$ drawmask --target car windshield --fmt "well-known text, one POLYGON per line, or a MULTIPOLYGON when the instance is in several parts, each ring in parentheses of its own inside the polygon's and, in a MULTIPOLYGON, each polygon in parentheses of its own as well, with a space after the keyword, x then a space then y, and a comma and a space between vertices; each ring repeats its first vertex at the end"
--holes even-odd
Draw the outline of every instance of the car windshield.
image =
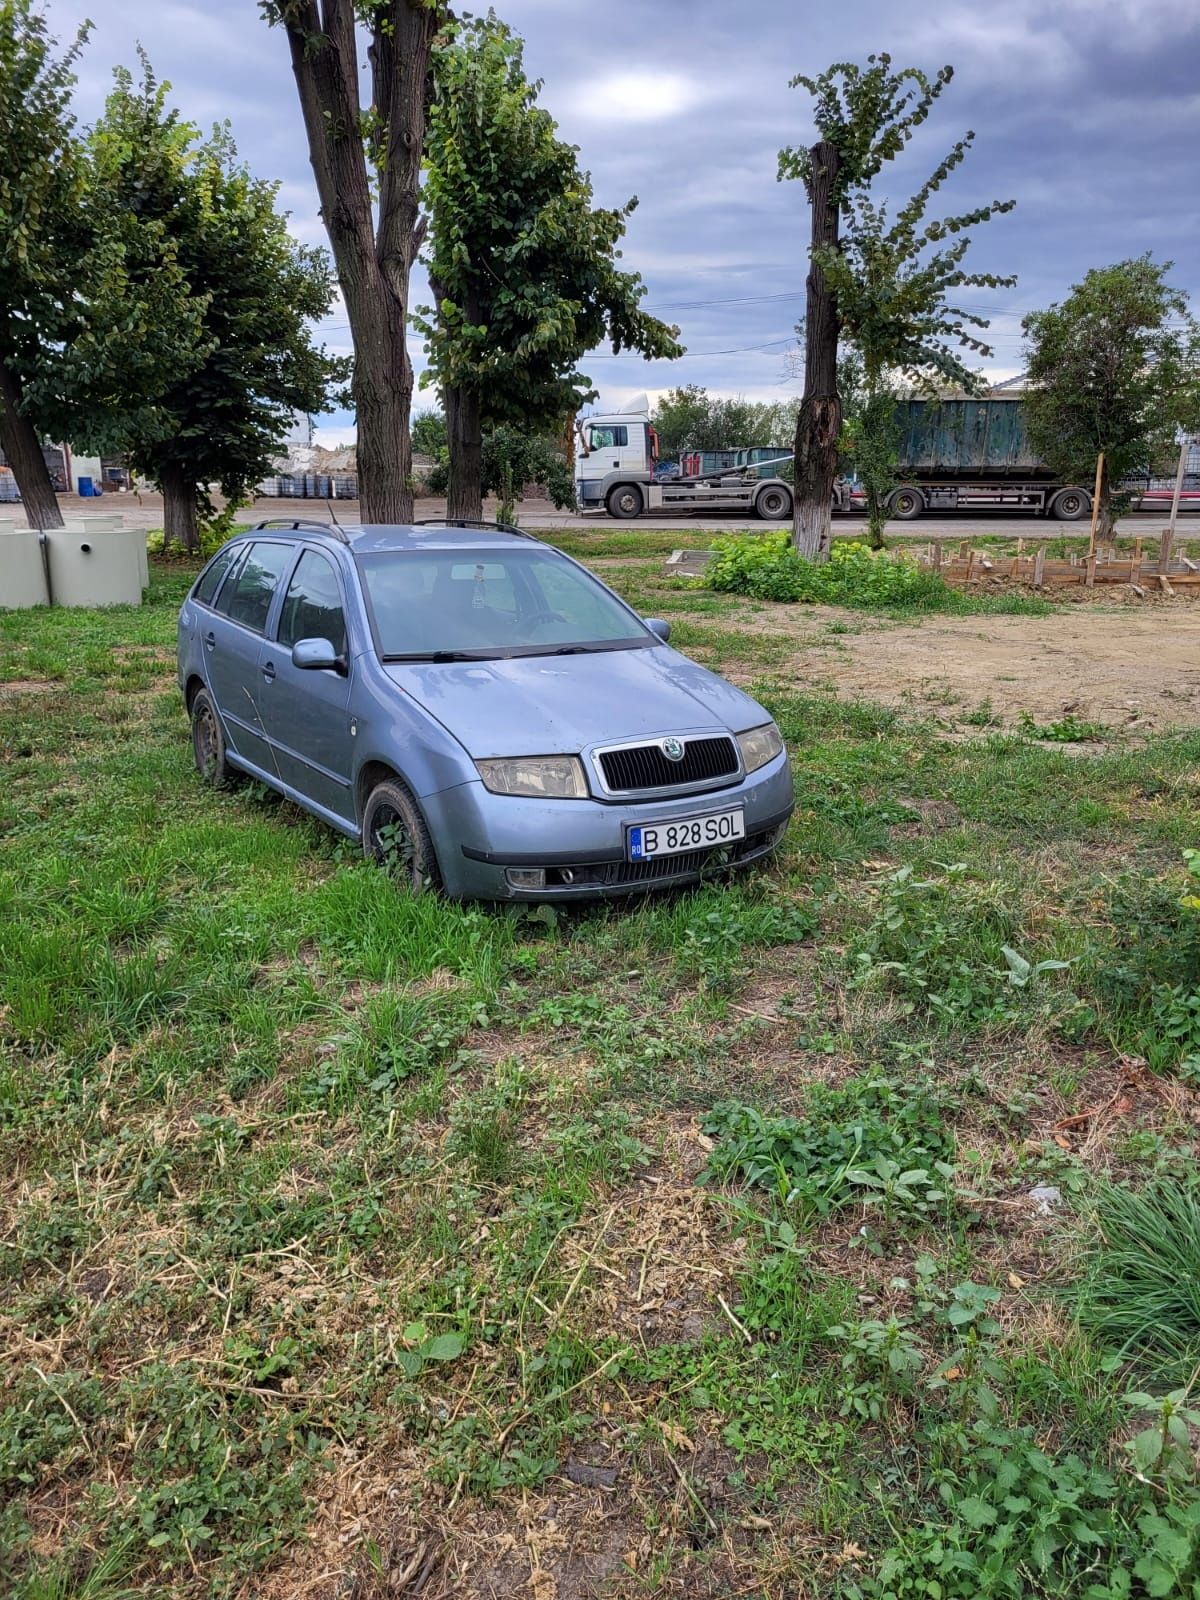
POLYGON ((369 553, 358 558, 374 618, 380 655, 385 659, 469 659, 631 648, 654 644, 656 639, 641 622, 587 573, 551 551, 534 548, 491 553, 448 550, 369 553))

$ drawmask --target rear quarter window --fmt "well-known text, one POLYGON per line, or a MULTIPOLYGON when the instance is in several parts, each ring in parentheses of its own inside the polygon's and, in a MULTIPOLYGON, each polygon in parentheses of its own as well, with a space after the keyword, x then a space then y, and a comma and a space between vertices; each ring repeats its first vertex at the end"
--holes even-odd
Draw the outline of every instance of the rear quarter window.
POLYGON ((193 592, 193 599, 201 604, 210 605, 224 577, 229 570, 235 557, 239 555, 244 546, 238 545, 231 545, 220 551, 213 559, 201 575, 193 592))

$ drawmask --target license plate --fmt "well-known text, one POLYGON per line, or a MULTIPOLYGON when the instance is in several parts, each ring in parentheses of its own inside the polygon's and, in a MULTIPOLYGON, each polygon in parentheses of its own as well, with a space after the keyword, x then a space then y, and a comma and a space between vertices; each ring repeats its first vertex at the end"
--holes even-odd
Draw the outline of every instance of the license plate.
POLYGON ((740 808, 685 819, 627 826, 627 858, 633 862, 681 854, 726 844, 745 837, 744 811, 740 808))

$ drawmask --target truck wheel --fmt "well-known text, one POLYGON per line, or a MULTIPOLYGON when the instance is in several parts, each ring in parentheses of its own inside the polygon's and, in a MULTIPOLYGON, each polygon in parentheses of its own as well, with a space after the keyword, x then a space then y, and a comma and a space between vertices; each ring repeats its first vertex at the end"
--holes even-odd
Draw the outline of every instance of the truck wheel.
POLYGON ((635 518, 641 514, 643 507, 643 501, 640 489, 635 485, 619 485, 611 490, 606 499, 606 504, 609 515, 616 519, 626 520, 635 518))
POLYGON ((1054 500, 1051 507, 1051 515, 1057 520, 1072 521, 1081 519, 1090 509, 1090 501, 1088 495, 1082 490, 1073 488, 1062 491, 1054 500))
POLYGON ((919 490, 912 488, 901 488, 894 492, 888 504, 889 514, 899 520, 914 520, 921 516, 926 507, 925 499, 919 490))
POLYGON ((763 520, 783 520, 791 514, 791 498, 786 489, 772 486, 761 490, 756 498, 754 507, 756 515, 763 520))

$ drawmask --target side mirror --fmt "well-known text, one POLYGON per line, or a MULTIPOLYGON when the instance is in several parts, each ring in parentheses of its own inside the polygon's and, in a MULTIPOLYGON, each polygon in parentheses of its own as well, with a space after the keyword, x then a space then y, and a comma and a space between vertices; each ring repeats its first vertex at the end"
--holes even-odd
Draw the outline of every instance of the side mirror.
POLYGON ((659 618, 644 618, 645 624, 663 644, 669 642, 671 629, 669 621, 659 618))
POLYGON ((345 664, 330 640, 322 638, 308 638, 297 641, 293 646, 291 659, 295 667, 306 670, 344 670, 345 664))

